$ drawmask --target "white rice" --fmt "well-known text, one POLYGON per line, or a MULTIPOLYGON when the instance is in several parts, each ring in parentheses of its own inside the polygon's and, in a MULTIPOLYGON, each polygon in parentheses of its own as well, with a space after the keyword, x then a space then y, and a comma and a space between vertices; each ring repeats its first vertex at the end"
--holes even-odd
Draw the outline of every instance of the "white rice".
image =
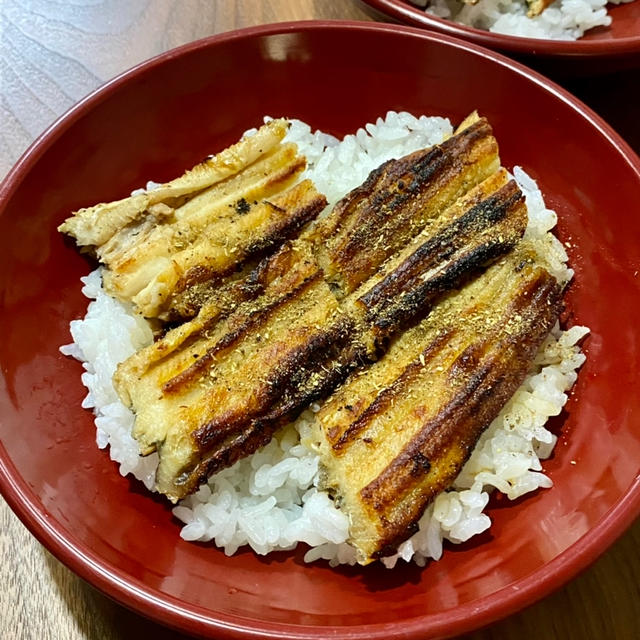
MULTIPOLYGON (((318 405, 314 405, 258 452, 213 476, 209 482, 174 508, 173 513, 184 525, 179 535, 187 541, 211 541, 230 555, 246 544, 259 554, 293 548, 301 541, 311 546, 304 560, 328 559, 331 565, 355 562, 355 551, 348 543, 348 520, 323 491, 318 490, 318 456, 306 444, 318 405)), ((563 331, 556 326, 540 349, 530 375, 486 431, 452 488, 438 497, 421 518, 418 532, 399 547, 397 554, 381 561, 391 569, 399 558, 423 565, 427 559, 440 559, 445 539, 458 544, 488 529, 491 520, 484 511, 493 488, 513 499, 553 483, 542 471, 540 460, 550 457, 556 437, 544 427, 547 419, 560 413, 584 357, 576 343, 589 331, 582 326, 563 331)), ((71 322, 70 328, 74 343, 61 348, 61 352, 81 360, 86 370, 81 379, 89 391, 82 405, 95 411, 98 447, 110 446, 110 458, 119 463, 121 475, 132 474, 152 490, 157 456, 140 457, 130 431, 135 417, 118 399, 111 382, 117 364, 153 339, 148 324, 127 306, 113 299, 102 290, 100 268, 83 278, 83 294, 92 299, 84 319, 71 322)), ((407 113, 391 113, 340 141, 319 132, 313 133, 308 125, 294 120, 287 137, 297 143, 310 162, 306 173, 333 203, 365 179, 370 170, 386 160, 439 142, 453 131, 449 122, 442 118, 415 117, 407 113)), ((546 207, 536 184, 521 168, 514 167, 514 175, 526 197, 530 216, 526 236, 537 243, 554 275, 566 283, 573 274, 566 266, 567 256, 560 242, 549 231, 556 223, 555 213, 546 207)))
MULTIPOLYGON (((412 0, 415 5, 426 7, 427 12, 437 17, 451 20, 472 27, 500 34, 533 38, 561 40, 575 40, 583 36, 586 31, 598 26, 610 26, 611 18, 607 12, 607 0, 557 0, 536 17, 531 18, 527 17, 528 6, 525 0, 479 0, 475 5, 462 3, 462 0, 412 0)), ((609 0, 615 5, 634 0, 609 0)))

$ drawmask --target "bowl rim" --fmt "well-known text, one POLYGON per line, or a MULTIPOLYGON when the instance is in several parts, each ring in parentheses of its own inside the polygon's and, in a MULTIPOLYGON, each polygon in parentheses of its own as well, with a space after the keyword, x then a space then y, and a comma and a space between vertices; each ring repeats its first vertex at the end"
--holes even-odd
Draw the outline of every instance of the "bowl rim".
POLYGON ((419 7, 414 6, 407 0, 359 0, 377 11, 405 24, 438 31, 447 35, 458 37, 489 48, 523 54, 545 57, 563 57, 576 59, 607 58, 623 57, 632 54, 640 54, 640 36, 628 36, 607 40, 580 40, 568 41, 514 36, 489 32, 429 14, 419 7))
MULTIPOLYGON (((186 605, 176 598, 149 587, 99 558, 48 512, 20 474, 0 440, 0 492, 14 512, 41 544, 76 574, 124 606, 167 626, 194 634, 241 640, 278 637, 293 640, 308 640, 322 636, 359 640, 382 640, 390 637, 398 630, 395 622, 348 626, 316 626, 258 621, 227 613, 216 613, 214 618, 210 609, 197 605, 186 605)), ((502 55, 463 40, 413 27, 371 22, 311 20, 261 25, 210 36, 175 48, 135 65, 94 90, 63 114, 38 137, 23 154, 0 185, 0 217, 5 205, 42 154, 77 121, 129 81, 173 59, 198 50, 237 40, 299 32, 346 30, 375 33, 400 33, 407 37, 439 43, 481 56, 526 78, 568 105, 613 145, 640 180, 640 159, 623 139, 601 118, 570 93, 538 73, 502 55)), ((455 620, 448 611, 403 620, 402 637, 415 639, 424 638, 426 633, 440 637, 468 632, 494 622, 535 602, 561 586, 589 565, 611 545, 640 514, 640 473, 617 503, 608 510, 594 527, 575 543, 547 564, 524 578, 482 598, 457 607, 455 620)))

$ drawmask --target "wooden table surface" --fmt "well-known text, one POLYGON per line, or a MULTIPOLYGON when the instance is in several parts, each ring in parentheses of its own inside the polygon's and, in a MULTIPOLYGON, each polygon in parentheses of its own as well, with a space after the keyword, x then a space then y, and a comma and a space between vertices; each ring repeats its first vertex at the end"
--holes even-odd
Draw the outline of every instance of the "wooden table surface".
MULTIPOLYGON (((143 60, 168 49, 199 38, 237 28, 271 22, 317 18, 371 20, 363 5, 348 0, 73 0, 0 0, 1 32, 0 176, 4 175, 33 139, 76 101, 118 73, 143 60)), ((182 637, 115 604, 69 571, 37 543, 7 506, 0 499, 0 639, 64 639, 116 640, 151 637, 157 640, 182 637)), ((640 520, 599 561, 564 588, 522 612, 479 632, 467 636, 468 640, 559 639, 590 640, 640 638, 640 520)), ((640 152, 640 124, 637 117, 637 90, 640 73, 635 71, 588 79, 565 79, 561 81, 612 124, 640 152)))

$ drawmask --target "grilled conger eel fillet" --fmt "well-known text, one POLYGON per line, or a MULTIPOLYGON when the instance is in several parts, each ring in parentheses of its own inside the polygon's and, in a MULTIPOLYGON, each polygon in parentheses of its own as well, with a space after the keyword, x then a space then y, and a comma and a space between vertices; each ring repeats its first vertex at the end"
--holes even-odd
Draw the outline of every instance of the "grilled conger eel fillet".
POLYGON ((327 398, 316 420, 315 443, 321 455, 323 485, 350 516, 352 541, 363 564, 385 553, 411 534, 427 503, 454 480, 480 435, 521 382, 538 347, 560 314, 561 287, 523 236, 528 220, 523 194, 500 165, 497 144, 488 121, 472 113, 449 139, 438 145, 383 164, 320 220, 315 220, 327 203, 309 180, 299 180, 306 163, 294 144, 283 142, 287 121, 275 120, 174 181, 123 200, 78 211, 60 226, 105 263, 104 286, 109 293, 133 304, 142 315, 174 324, 163 335, 120 365, 113 380, 120 397, 136 414, 133 433, 143 455, 158 451, 157 489, 174 502, 194 491, 207 477, 267 443, 275 431, 315 400, 327 398))

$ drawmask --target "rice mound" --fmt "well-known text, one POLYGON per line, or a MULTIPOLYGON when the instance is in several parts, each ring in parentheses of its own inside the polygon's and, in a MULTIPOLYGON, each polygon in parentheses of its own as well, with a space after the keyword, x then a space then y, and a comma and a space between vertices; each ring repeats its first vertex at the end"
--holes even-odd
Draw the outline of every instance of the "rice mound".
MULTIPOLYGON (((427 2, 414 0, 414 4, 425 6, 427 12, 437 17, 451 20, 465 25, 499 34, 533 38, 560 40, 576 40, 583 36, 586 31, 599 26, 610 26, 611 18, 606 11, 607 0, 558 0, 545 9, 541 14, 532 18, 527 17, 528 6, 525 0, 480 0, 475 4, 466 4, 460 0, 431 0, 427 2)), ((609 0, 615 5, 634 0, 609 0)))
MULTIPOLYGON (((355 550, 347 543, 349 523, 346 515, 338 510, 325 492, 318 490, 318 457, 309 444, 314 415, 320 407, 314 404, 259 451, 212 476, 207 484, 175 506, 172 513, 184 523, 180 535, 187 541, 212 541, 229 556, 246 544, 260 555, 276 550, 291 550, 301 541, 310 546, 304 561, 328 560, 331 565, 356 563, 355 550)), ((438 560, 442 556, 444 539, 458 544, 490 528, 490 517, 484 512, 491 490, 498 490, 512 500, 539 488, 551 488, 552 482, 542 471, 541 460, 550 456, 557 438, 544 426, 548 418, 560 413, 585 358, 577 345, 588 329, 576 326, 564 332, 557 325, 541 346, 529 375, 481 438, 451 489, 440 494, 420 519, 418 532, 400 546, 396 554, 381 561, 392 569, 400 558, 423 566, 428 559, 438 560)), ((91 300, 85 317, 69 324, 74 343, 60 348, 62 352, 83 362, 82 383, 90 390, 81 406, 94 409, 98 448, 109 447, 111 459, 118 462, 121 475, 132 474, 153 491, 157 454, 141 457, 131 433, 135 415, 120 402, 111 382, 117 364, 154 339, 147 323, 128 306, 108 296, 101 287, 101 268, 83 278, 83 293, 91 300)), ((385 161, 437 143, 453 132, 447 119, 391 112, 340 141, 294 120, 286 139, 296 142, 309 161, 304 176, 312 179, 332 204, 364 180, 371 170, 385 161)), ((549 269, 561 282, 567 282, 574 273, 566 266, 567 252, 550 230, 556 223, 556 213, 546 208, 537 184, 518 166, 512 171, 527 200, 529 221, 525 236, 532 241, 549 269)))

